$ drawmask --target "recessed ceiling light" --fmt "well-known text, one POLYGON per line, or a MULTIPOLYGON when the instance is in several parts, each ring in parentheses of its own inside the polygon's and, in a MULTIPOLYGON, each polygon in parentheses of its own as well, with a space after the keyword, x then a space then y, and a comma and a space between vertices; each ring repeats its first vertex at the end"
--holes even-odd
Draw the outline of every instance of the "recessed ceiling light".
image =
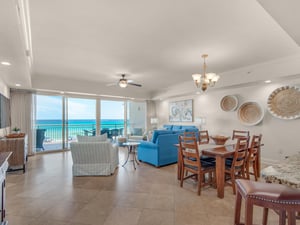
POLYGON ((2 61, 1 64, 3 65, 10 66, 12 64, 6 61, 2 61))
POLYGON ((263 82, 267 83, 271 83, 271 80, 266 80, 263 82))
POLYGON ((15 84, 15 86, 20 87, 21 85, 22 84, 17 84, 19 83, 15 84))

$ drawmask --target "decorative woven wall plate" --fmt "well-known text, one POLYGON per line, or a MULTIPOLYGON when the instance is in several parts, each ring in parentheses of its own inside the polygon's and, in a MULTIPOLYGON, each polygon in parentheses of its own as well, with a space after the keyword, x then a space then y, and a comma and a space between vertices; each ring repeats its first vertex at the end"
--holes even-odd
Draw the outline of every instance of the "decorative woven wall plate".
POLYGON ((295 119, 300 117, 300 91, 298 87, 290 86, 284 86, 274 90, 269 97, 267 103, 269 112, 274 116, 281 119, 295 119))
POLYGON ((232 95, 228 95, 223 97, 220 103, 220 105, 223 111, 232 111, 236 110, 236 109, 238 105, 238 98, 236 96, 232 95))
POLYGON ((248 126, 253 126, 261 122, 264 116, 264 111, 260 104, 259 104, 256 102, 250 101, 252 102, 246 102, 241 105, 238 110, 238 117, 241 123, 248 126))

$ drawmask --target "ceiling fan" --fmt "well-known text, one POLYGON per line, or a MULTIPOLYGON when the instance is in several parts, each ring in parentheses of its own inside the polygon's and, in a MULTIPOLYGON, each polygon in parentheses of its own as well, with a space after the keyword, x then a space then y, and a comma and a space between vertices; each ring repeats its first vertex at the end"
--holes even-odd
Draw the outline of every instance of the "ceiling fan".
POLYGON ((120 75, 122 76, 120 80, 119 79, 118 83, 108 84, 107 86, 119 85, 121 88, 125 88, 129 85, 137 86, 138 87, 142 87, 142 85, 140 84, 134 83, 133 80, 129 80, 125 78, 125 74, 120 75))

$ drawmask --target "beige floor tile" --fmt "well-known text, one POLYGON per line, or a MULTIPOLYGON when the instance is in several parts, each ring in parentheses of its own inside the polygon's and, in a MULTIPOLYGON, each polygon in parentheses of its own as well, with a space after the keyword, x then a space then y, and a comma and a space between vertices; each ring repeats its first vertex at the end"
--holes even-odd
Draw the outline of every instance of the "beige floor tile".
POLYGON ((145 204, 147 203, 148 198, 148 194, 144 193, 137 193, 131 192, 129 193, 124 193, 118 200, 116 204, 117 207, 123 207, 138 208, 142 209, 145 208, 145 204))
POLYGON ((141 209, 132 208, 120 207, 115 207, 111 212, 107 218, 104 224, 105 225, 137 225, 138 223, 138 221, 142 211, 141 209))
POLYGON ((174 196, 172 196, 160 195, 159 193, 157 194, 149 194, 146 201, 145 206, 145 208, 150 209, 163 210, 174 211, 174 196))
POLYGON ((174 212, 170 211, 158 210, 148 209, 144 209, 141 214, 138 223, 138 225, 174 225, 174 212))
POLYGON ((111 213, 112 209, 111 207, 105 207, 100 208, 96 206, 98 205, 91 203, 93 204, 88 204, 80 210, 71 218, 71 222, 74 223, 74 222, 78 223, 87 224, 97 224, 104 224, 104 223, 106 219, 109 215, 111 213))
MULTIPOLYGON (((224 199, 218 199, 216 189, 209 187, 202 188, 201 196, 196 195, 197 183, 186 180, 182 189, 179 185, 176 174, 177 164, 157 168, 142 162, 135 171, 130 161, 125 167, 119 166, 113 176, 72 177, 72 160, 70 152, 57 153, 37 155, 29 158, 26 173, 18 172, 8 173, 6 183, 6 219, 13 225, 48 225, 52 224, 61 225, 161 225, 229 225, 233 224, 235 197, 232 193, 232 187, 226 187, 224 199)), ((254 221, 260 224, 262 216, 262 208, 254 207, 254 221)), ((278 224, 278 215, 270 210, 269 224, 278 224)), ((120 164, 124 162, 127 152, 120 148, 120 164)), ((244 208, 242 204, 242 221, 244 217, 244 208)), ((300 225, 300 220, 296 223, 300 225)))
POLYGON ((201 211, 202 210, 196 211, 192 210, 192 212, 185 211, 175 212, 175 225, 206 225, 210 224, 209 219, 207 214, 201 211))

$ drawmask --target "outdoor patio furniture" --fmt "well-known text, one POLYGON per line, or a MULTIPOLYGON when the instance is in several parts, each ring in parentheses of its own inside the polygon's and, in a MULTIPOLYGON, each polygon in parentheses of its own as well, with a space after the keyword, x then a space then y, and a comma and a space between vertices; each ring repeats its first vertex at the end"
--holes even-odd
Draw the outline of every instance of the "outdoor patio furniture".
POLYGON ((37 129, 36 132, 36 148, 39 149, 40 149, 44 150, 43 143, 44 142, 46 129, 37 129))
POLYGON ((96 134, 96 129, 88 130, 85 129, 84 131, 84 135, 87 136, 95 136, 96 134))

